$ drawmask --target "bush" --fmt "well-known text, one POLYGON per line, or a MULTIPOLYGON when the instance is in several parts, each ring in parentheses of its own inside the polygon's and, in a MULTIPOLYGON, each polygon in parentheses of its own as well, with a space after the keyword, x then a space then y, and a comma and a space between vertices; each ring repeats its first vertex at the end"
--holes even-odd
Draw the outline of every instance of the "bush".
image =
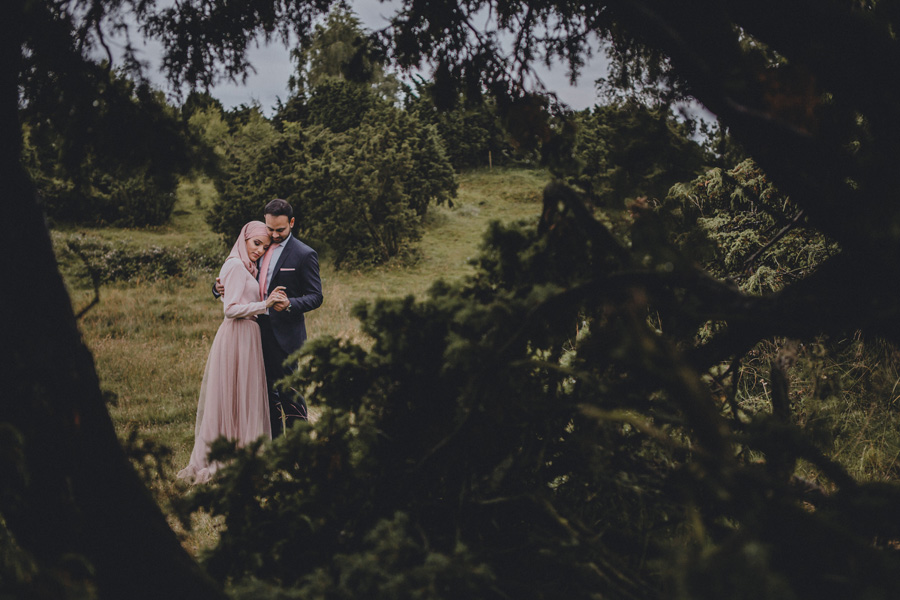
POLYGON ((624 103, 598 107, 576 114, 576 130, 572 164, 578 164, 577 173, 569 176, 569 181, 582 189, 599 205, 621 208, 627 199, 642 197, 662 199, 673 184, 695 176, 700 172, 707 158, 699 144, 691 139, 689 126, 678 122, 665 106, 652 109, 635 103, 624 103))
POLYGON ((99 226, 143 227, 164 224, 169 220, 174 206, 178 176, 201 164, 202 150, 186 129, 176 110, 166 103, 164 95, 144 84, 136 84, 119 72, 99 68, 85 77, 91 91, 71 101, 79 104, 92 97, 90 111, 82 112, 60 100, 60 106, 65 106, 65 114, 46 115, 42 111, 51 107, 30 104, 21 111, 24 135, 23 162, 33 181, 49 218, 54 221, 99 226))
POLYGON ((418 97, 411 97, 407 108, 423 122, 435 126, 442 140, 446 155, 455 169, 460 169, 486 166, 490 163, 497 166, 506 164, 513 151, 496 111, 496 107, 489 99, 483 99, 479 102, 468 103, 461 96, 453 108, 438 109, 432 97, 433 85, 417 85, 418 97))
POLYGON ((688 183, 673 186, 658 211, 667 224, 671 239, 686 256, 700 263, 715 276, 732 280, 745 290, 759 294, 779 290, 787 283, 805 278, 822 262, 839 251, 838 245, 807 226, 802 214, 791 201, 774 186, 763 172, 750 158, 729 169, 714 168, 688 183))
POLYGON ((360 126, 365 115, 376 106, 376 97, 368 87, 357 83, 335 78, 326 78, 312 89, 307 105, 309 124, 325 126, 335 133, 341 133, 360 126))
POLYGON ((48 218, 52 221, 95 226, 138 227, 163 225, 170 219, 176 200, 176 181, 169 178, 153 178, 145 172, 123 177, 95 171, 88 182, 77 184, 71 180, 36 176, 35 184, 48 218))
POLYGON ((74 275, 76 280, 82 283, 90 282, 95 278, 98 283, 105 283, 156 280, 196 273, 214 273, 219 269, 227 254, 222 245, 216 242, 180 247, 136 247, 124 241, 110 242, 99 238, 76 234, 53 233, 53 241, 57 255, 63 269, 74 275))
POLYGON ((404 111, 387 107, 369 112, 360 127, 338 135, 322 128, 307 138, 306 163, 298 174, 292 197, 300 218, 299 226, 303 236, 324 241, 327 245, 337 268, 377 264, 408 253, 421 234, 423 218, 429 205, 447 202, 456 194, 457 181, 434 128, 425 126, 404 111))
POLYGON ((209 219, 215 231, 230 239, 246 221, 261 218, 264 204, 276 196, 288 200, 294 207, 298 235, 321 250, 327 249, 337 268, 378 264, 409 252, 421 234, 422 220, 430 204, 449 203, 456 193, 457 181, 434 128, 422 125, 416 118, 401 110, 385 106, 368 112, 360 127, 337 133, 321 125, 303 129, 298 123, 286 123, 281 134, 270 125, 256 123, 252 126, 262 132, 260 144, 254 144, 246 127, 241 129, 230 144, 226 174, 219 184, 220 196, 212 208, 209 219))
POLYGON ((283 179, 280 170, 293 168, 285 151, 291 148, 283 134, 279 133, 256 107, 247 110, 241 121, 233 124, 233 130, 229 130, 225 117, 218 111, 202 111, 191 118, 191 124, 206 141, 215 148, 219 156, 220 174, 214 181, 218 192, 207 214, 207 220, 213 231, 220 235, 224 243, 231 244, 243 225, 250 220, 262 220, 263 208, 268 201, 279 196, 281 186, 273 184, 283 179))

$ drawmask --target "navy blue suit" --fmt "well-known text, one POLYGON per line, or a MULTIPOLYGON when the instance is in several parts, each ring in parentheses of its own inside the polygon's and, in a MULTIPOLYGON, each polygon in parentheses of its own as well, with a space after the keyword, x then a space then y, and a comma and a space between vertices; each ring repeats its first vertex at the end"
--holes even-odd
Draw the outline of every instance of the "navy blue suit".
POLYGON ((267 296, 277 286, 283 286, 290 303, 290 310, 280 311, 270 308, 267 315, 259 315, 257 320, 260 327, 269 394, 270 411, 273 437, 282 432, 285 418, 289 421, 293 418, 307 419, 307 408, 304 400, 297 390, 280 391, 272 387, 276 381, 295 371, 296 363, 285 363, 288 356, 300 348, 307 339, 305 313, 317 308, 322 304, 323 298, 317 254, 314 250, 291 235, 284 247, 275 265, 268 285, 267 296))

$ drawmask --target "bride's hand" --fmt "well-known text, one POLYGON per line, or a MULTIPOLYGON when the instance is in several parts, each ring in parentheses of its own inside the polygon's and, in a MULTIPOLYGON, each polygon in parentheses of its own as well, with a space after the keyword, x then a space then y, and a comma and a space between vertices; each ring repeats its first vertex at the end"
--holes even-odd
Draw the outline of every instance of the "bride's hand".
POLYGON ((274 305, 279 302, 287 299, 287 298, 284 292, 285 286, 276 286, 273 290, 268 297, 266 301, 266 307, 270 308, 274 305))

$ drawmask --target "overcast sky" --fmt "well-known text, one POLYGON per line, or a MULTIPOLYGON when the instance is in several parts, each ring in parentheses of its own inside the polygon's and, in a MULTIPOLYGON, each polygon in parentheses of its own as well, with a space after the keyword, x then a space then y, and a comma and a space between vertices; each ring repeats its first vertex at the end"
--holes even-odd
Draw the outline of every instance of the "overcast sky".
MULTIPOLYGON (((227 109, 244 104, 257 103, 267 115, 271 115, 279 97, 283 102, 288 96, 288 80, 293 71, 294 66, 290 59, 289 49, 279 43, 275 43, 266 47, 254 48, 249 52, 249 59, 256 72, 249 74, 245 84, 221 83, 211 90, 212 95, 221 101, 227 109)), ((541 65, 536 65, 536 71, 547 89, 556 93, 558 97, 572 108, 578 110, 593 106, 597 100, 594 81, 605 74, 605 62, 602 57, 597 57, 582 70, 578 85, 574 87, 569 85, 565 65, 559 64, 549 69, 541 65)), ((387 16, 391 14, 393 2, 379 2, 371 0, 355 0, 350 4, 364 26, 371 31, 387 25, 387 16)), ((167 89, 159 68, 160 47, 156 44, 143 45, 144 57, 149 63, 148 76, 159 87, 167 89)))

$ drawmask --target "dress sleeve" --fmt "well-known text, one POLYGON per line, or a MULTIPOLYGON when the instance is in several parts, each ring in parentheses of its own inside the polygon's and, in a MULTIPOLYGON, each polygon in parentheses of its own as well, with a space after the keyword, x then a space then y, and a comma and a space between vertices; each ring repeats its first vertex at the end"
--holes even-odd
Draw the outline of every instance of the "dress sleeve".
POLYGON ((263 313, 266 309, 265 301, 246 302, 245 288, 247 283, 247 279, 252 277, 238 259, 228 259, 220 271, 220 279, 225 284, 224 301, 224 313, 226 318, 235 319, 248 317, 263 313))

